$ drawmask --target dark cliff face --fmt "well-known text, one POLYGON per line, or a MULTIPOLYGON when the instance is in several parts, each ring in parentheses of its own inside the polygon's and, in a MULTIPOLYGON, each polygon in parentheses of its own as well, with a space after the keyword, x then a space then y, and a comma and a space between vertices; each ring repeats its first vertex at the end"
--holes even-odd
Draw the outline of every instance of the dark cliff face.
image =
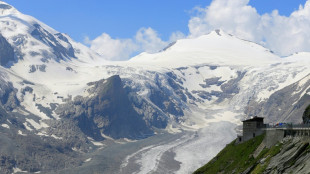
POLYGON ((31 34, 31 35, 37 39, 53 49, 53 52, 57 58, 56 60, 59 61, 64 59, 65 58, 75 58, 74 50, 72 46, 66 37, 60 33, 53 35, 47 31, 38 24, 36 24, 34 25, 34 29, 31 34), (55 38, 57 38, 67 43, 69 46, 70 47, 66 48, 55 38))
MULTIPOLYGON (((102 86, 99 87, 97 91, 99 95, 95 99, 96 105, 92 108, 95 116, 105 115, 109 120, 109 124, 105 127, 103 132, 108 135, 117 138, 126 137, 131 138, 135 138, 144 137, 144 135, 152 133, 146 126, 145 122, 142 120, 143 116, 138 114, 133 108, 132 104, 129 100, 127 95, 123 87, 123 85, 119 76, 112 76, 104 82, 102 86)), ((100 122, 96 123, 100 125, 100 122)))
POLYGON ((3 66, 7 66, 7 65, 10 61, 14 61, 15 60, 14 57, 14 49, 12 47, 4 37, 0 34, 0 65, 3 66))
POLYGON ((89 83, 91 87, 89 90, 91 97, 77 97, 72 101, 59 107, 57 111, 61 116, 76 120, 79 127, 85 134, 97 140, 102 139, 101 133, 114 138, 125 138, 138 139, 146 137, 153 134, 153 131, 148 127, 143 119, 143 116, 139 114, 134 110, 133 105, 130 101, 120 78, 117 74, 105 80, 89 83))
POLYGON ((19 102, 16 96, 16 93, 17 91, 13 86, 11 82, 7 82, 1 78, 1 74, 2 75, 0 72, 0 104, 5 110, 10 111, 11 111, 19 105, 19 102))
POLYGON ((303 120, 303 123, 306 124, 310 123, 310 104, 305 110, 303 114, 303 118, 302 116, 303 120))

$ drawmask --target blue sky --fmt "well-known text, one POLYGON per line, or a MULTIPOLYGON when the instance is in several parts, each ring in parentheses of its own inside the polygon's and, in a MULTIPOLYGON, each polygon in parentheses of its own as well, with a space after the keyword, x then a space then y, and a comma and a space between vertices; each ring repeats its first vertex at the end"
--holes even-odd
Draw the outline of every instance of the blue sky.
MULTIPOLYGON (((195 13, 193 9, 197 6, 202 7, 210 6, 211 0, 115 0, 111 1, 103 0, 91 0, 87 1, 69 0, 3 0, 14 6, 23 13, 33 16, 57 30, 68 34, 74 39, 82 43, 85 36, 87 36, 92 40, 104 32, 109 34, 112 38, 130 38, 134 36, 137 31, 142 27, 150 27, 157 31, 159 35, 163 40, 167 40, 173 31, 180 31, 188 35, 188 22, 195 13)), ((307 0, 251 0, 249 4, 256 8, 259 14, 268 13, 277 8, 280 14, 288 16, 293 11, 297 9, 300 4, 304 4, 307 0)))
POLYGON ((188 38, 194 38, 206 34, 216 29, 221 29, 225 32, 246 40, 252 41, 272 50, 274 53, 284 57, 299 52, 310 52, 310 0, 115 0, 111 1, 103 0, 91 0, 87 1, 69 0, 4 0, 23 13, 33 16, 60 32, 67 34, 77 41, 85 44, 108 60, 126 60, 142 52, 146 52, 153 53, 163 49, 170 43, 179 39, 188 38))

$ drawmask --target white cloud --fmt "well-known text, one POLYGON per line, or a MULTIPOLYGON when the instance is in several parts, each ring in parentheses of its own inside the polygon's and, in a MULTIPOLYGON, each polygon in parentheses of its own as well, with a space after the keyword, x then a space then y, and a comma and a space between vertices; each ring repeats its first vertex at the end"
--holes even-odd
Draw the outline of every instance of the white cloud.
POLYGON ((137 53, 144 52, 154 53, 159 51, 166 47, 168 44, 178 39, 184 38, 186 36, 180 32, 175 32, 171 34, 169 41, 164 41, 160 38, 155 30, 151 28, 140 28, 133 39, 115 39, 111 38, 108 34, 104 33, 100 36, 92 40, 86 37, 84 42, 90 45, 90 48, 94 50, 101 55, 106 59, 111 60, 127 60, 132 56, 137 53))
POLYGON ((87 38, 85 40, 86 44, 90 44, 90 48, 94 50, 105 58, 109 60, 121 60, 128 59, 129 56, 134 52, 138 50, 138 46, 130 39, 115 39, 111 38, 108 34, 104 33, 102 35, 98 37, 91 41, 87 38))
POLYGON ((178 31, 174 32, 170 35, 169 42, 170 43, 180 39, 186 38, 186 36, 182 33, 183 32, 178 31))
POLYGON ((189 21, 188 26, 190 34, 186 36, 181 32, 179 31, 172 33, 168 41, 162 40, 154 29, 150 28, 142 28, 137 31, 136 35, 129 39, 117 39, 111 38, 108 34, 104 33, 102 35, 91 41, 86 39, 86 43, 90 44, 91 48, 101 54, 107 59, 114 60, 126 60, 135 54, 146 51, 152 53, 162 50, 166 46, 173 41, 187 37, 195 37, 206 34, 215 29, 221 29, 226 32, 241 38, 259 43, 272 50, 276 53, 282 56, 286 56, 296 52, 306 51, 310 51, 310 0, 307 0, 304 6, 301 5, 298 10, 294 11, 290 16, 281 16, 276 9, 271 13, 262 15, 258 14, 255 8, 249 5, 249 0, 213 0, 210 5, 204 8, 195 8, 196 14, 189 21))
POLYGON ((203 8, 197 8, 197 15, 191 18, 188 25, 191 37, 193 37, 208 33, 212 30, 217 29, 221 29, 229 33, 237 36, 241 38, 256 42, 264 45, 279 54, 283 56, 302 51, 310 51, 310 25, 310 0, 308 0, 304 6, 302 6, 288 17, 279 15, 276 10, 269 14, 259 15, 254 7, 248 6, 249 0, 213 0, 209 7, 203 8))
POLYGON ((166 46, 168 42, 164 42, 160 37, 159 39, 157 32, 151 28, 141 28, 136 34, 135 39, 137 44, 140 46, 141 50, 152 53, 160 50, 166 46))

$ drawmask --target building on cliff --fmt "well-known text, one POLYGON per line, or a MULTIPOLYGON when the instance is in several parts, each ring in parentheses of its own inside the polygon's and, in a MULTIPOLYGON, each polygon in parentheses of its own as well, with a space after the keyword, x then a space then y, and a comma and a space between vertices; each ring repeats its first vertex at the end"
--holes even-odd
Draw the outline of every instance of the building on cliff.
POLYGON ((243 123, 243 135, 238 137, 239 142, 243 142, 260 135, 264 133, 264 128, 266 128, 266 124, 264 124, 264 119, 263 117, 259 117, 256 116, 252 118, 242 121, 243 123))

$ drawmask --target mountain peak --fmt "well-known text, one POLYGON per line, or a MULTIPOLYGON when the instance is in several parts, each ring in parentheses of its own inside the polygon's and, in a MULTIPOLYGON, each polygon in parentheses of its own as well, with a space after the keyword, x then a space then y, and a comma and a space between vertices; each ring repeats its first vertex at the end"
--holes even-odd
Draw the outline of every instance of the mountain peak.
POLYGON ((90 49, 83 45, 74 41, 68 36, 57 31, 33 17, 19 11, 13 6, 0 0, 0 24, 0 35, 1 35, 0 42, 7 52, 0 50, 0 64, 5 66, 9 62, 14 62, 12 65, 8 66, 11 70, 25 73, 34 71, 32 67, 48 67, 49 70, 55 60, 60 66, 62 61, 69 61, 78 60, 76 63, 84 62, 91 63, 102 58, 90 49), (14 53, 10 54, 13 51, 7 51, 9 47, 13 48, 8 50, 14 50, 14 53), (12 57, 14 57, 14 61, 11 61, 12 57), (7 56, 12 54, 14 56, 7 56))
POLYGON ((17 10, 12 6, 6 3, 7 2, 0 1, 0 14, 3 15, 7 15, 11 14, 16 13, 19 11, 17 10))
POLYGON ((211 64, 217 64, 224 65, 222 64, 237 65, 254 65, 252 66, 260 65, 269 64, 275 61, 279 61, 279 57, 275 55, 269 50, 262 46, 253 42, 241 39, 230 34, 228 34, 221 30, 219 29, 213 31, 206 35, 204 35, 194 38, 190 38, 182 39, 177 41, 169 47, 162 52, 153 54, 149 54, 147 53, 138 55, 129 61, 137 63, 140 62, 153 64, 159 64, 160 66, 179 67, 190 65, 206 63, 211 64))
POLYGON ((0 1, 0 9, 3 9, 1 8, 5 9, 9 9, 14 8, 12 6, 6 3, 7 2, 0 1))
POLYGON ((227 34, 222 30, 220 29, 216 29, 212 31, 208 34, 220 36, 222 36, 223 33, 227 34))

